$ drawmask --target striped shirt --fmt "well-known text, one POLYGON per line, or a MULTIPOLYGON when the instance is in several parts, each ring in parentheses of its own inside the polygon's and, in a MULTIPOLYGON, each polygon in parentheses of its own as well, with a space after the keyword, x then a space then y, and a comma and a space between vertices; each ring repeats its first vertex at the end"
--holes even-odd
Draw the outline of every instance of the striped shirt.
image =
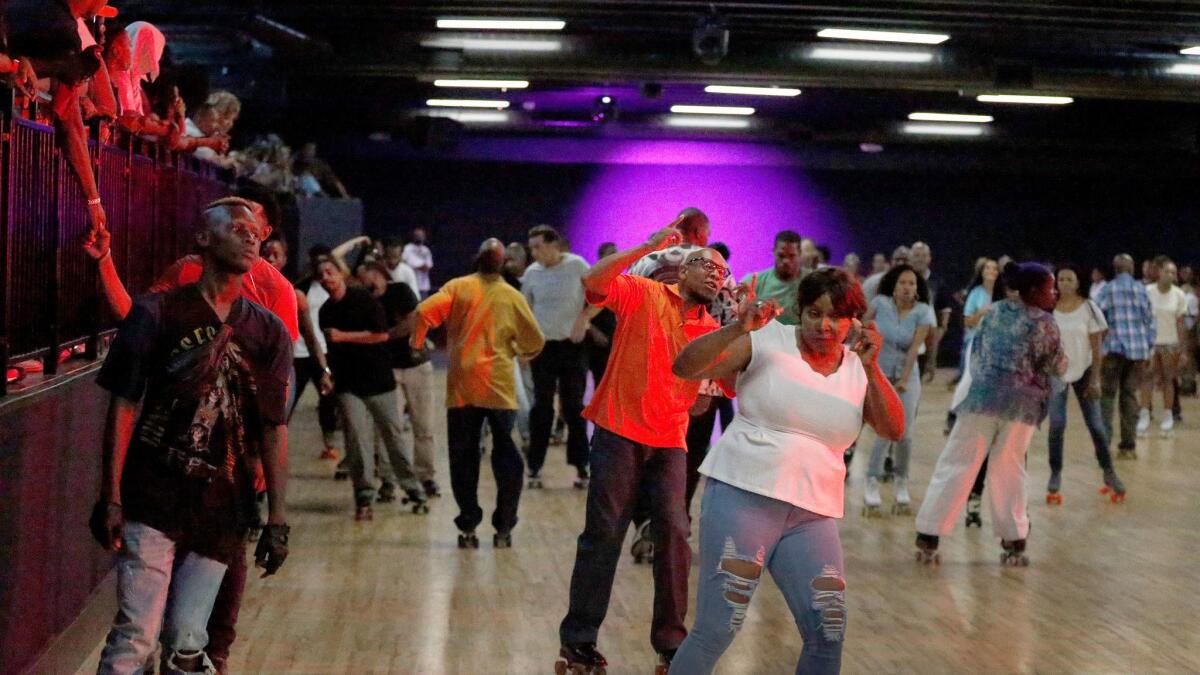
POLYGON ((1095 302, 1103 312, 1109 327, 1103 346, 1103 353, 1119 355, 1131 360, 1145 360, 1151 357, 1156 336, 1155 320, 1146 288, 1128 273, 1122 273, 1105 285, 1095 302))

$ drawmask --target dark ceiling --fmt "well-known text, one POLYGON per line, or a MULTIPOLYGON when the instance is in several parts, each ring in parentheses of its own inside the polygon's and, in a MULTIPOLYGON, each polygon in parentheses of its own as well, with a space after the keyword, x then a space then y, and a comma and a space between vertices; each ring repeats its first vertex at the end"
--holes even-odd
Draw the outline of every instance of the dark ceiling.
POLYGON ((983 142, 1014 147, 1080 147, 1149 152, 1165 151, 1196 152, 1200 105, 1200 78, 1167 74, 1168 66, 1200 57, 1180 56, 1179 49, 1200 44, 1200 1, 1012 0, 961 2, 950 0, 871 1, 851 0, 837 3, 641 1, 573 2, 398 2, 281 0, 237 1, 114 0, 124 19, 153 21, 166 32, 176 60, 204 64, 216 85, 230 87, 248 99, 252 125, 308 134, 334 120, 339 132, 363 134, 398 131, 424 112, 427 97, 502 98, 512 102, 506 132, 573 134, 683 134, 696 132, 662 129, 660 119, 674 103, 751 105, 757 109, 752 128, 718 133, 803 142, 900 141, 898 129, 908 113, 919 110, 992 114, 996 119, 983 142), (830 27, 949 33, 928 64, 889 64, 816 61, 806 56, 820 29, 830 27), (567 21, 563 32, 502 36, 560 40, 561 46, 553 53, 476 52, 428 45, 430 40, 463 35, 435 28, 441 17, 553 18, 567 21), (706 65, 692 51, 696 22, 715 13, 730 31, 728 53, 715 65, 706 65), (438 90, 431 85, 435 77, 479 77, 529 80, 529 89, 504 92, 438 90), (792 85, 804 91, 796 98, 742 98, 703 93, 704 84, 792 85), (1060 107, 988 105, 975 101, 976 94, 994 92, 1069 95, 1076 103, 1060 107), (612 95, 620 114, 615 125, 590 122, 598 95, 612 95))

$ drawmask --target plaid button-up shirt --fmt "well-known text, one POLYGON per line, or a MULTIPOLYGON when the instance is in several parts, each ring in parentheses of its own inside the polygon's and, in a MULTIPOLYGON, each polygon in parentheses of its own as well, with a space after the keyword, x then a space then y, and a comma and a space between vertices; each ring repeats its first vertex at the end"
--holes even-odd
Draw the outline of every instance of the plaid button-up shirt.
POLYGON ((1151 357, 1156 336, 1156 328, 1152 308, 1144 285, 1127 273, 1122 273, 1104 286, 1096 301, 1103 312, 1109 327, 1103 346, 1104 355, 1117 354, 1131 360, 1145 360, 1151 357))

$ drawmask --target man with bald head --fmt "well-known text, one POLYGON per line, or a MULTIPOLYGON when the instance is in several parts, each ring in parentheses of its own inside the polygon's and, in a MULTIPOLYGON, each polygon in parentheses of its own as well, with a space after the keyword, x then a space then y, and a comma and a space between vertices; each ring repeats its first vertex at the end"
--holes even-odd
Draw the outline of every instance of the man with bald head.
POLYGON ((1152 307, 1145 286, 1133 277, 1135 266, 1134 259, 1129 254, 1118 254, 1113 261, 1115 277, 1103 288, 1096 300, 1109 326, 1103 345, 1101 406, 1109 441, 1113 439, 1112 418, 1114 401, 1119 395, 1120 425, 1119 458, 1136 458, 1136 429, 1138 414, 1137 391, 1154 348, 1156 328, 1152 307))
POLYGON ((286 558, 288 530, 285 509, 287 392, 291 373, 292 341, 282 320, 244 296, 243 281, 259 260, 260 230, 254 211, 244 204, 219 202, 206 207, 195 239, 203 269, 198 281, 136 299, 124 320, 97 380, 111 395, 103 452, 102 484, 90 524, 94 537, 107 549, 117 552, 119 610, 101 656, 100 672, 141 672, 157 639, 164 645, 163 672, 212 672, 213 665, 204 650, 209 638, 206 626, 227 569, 242 552, 247 512, 253 510, 255 469, 250 450, 260 458, 266 481, 270 516, 258 544, 257 563, 272 575, 286 558))
POLYGON ((671 225, 655 233, 643 244, 603 258, 582 278, 588 302, 612 310, 618 319, 609 364, 584 415, 597 426, 591 441, 591 481, 588 492, 585 529, 578 540, 577 555, 571 581, 569 610, 560 627, 561 659, 572 664, 603 665, 604 659, 596 650, 598 631, 607 611, 618 559, 639 490, 644 489, 651 497, 651 532, 656 553, 654 561, 655 593, 651 637, 652 646, 667 664, 684 638, 691 551, 687 542, 689 526, 685 505, 687 456, 685 438, 690 408, 699 394, 700 383, 677 378, 670 372, 674 359, 689 340, 720 328, 705 308, 715 299, 730 273, 724 259, 715 249, 696 248, 679 265, 677 284, 621 273, 636 261, 684 241, 678 228, 689 219, 682 213, 671 225))
POLYGON ((497 503, 492 515, 495 547, 512 546, 511 531, 515 526, 525 464, 510 436, 518 409, 513 358, 532 359, 542 351, 545 338, 525 297, 502 278, 506 249, 501 241, 492 237, 482 243, 475 261, 475 273, 450 280, 417 307, 410 344, 415 351, 423 348, 428 330, 446 324, 449 367, 447 378, 447 425, 452 491, 460 512, 454 521, 460 532, 458 543, 461 548, 478 548, 475 530, 484 517, 477 495, 481 456, 479 450, 482 424, 487 420, 493 436, 491 463, 497 487, 497 503))

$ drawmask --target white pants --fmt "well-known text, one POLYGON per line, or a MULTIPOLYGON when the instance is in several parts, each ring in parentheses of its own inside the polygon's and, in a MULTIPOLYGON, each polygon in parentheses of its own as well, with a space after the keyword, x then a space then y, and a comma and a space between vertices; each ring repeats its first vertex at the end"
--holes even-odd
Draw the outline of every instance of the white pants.
POLYGON ((959 416, 937 463, 916 520, 917 532, 943 537, 951 532, 963 509, 976 476, 985 456, 989 461, 985 492, 987 496, 995 534, 1005 540, 1025 539, 1029 531, 1027 508, 1025 456, 1035 430, 1034 425, 966 412, 959 416))

